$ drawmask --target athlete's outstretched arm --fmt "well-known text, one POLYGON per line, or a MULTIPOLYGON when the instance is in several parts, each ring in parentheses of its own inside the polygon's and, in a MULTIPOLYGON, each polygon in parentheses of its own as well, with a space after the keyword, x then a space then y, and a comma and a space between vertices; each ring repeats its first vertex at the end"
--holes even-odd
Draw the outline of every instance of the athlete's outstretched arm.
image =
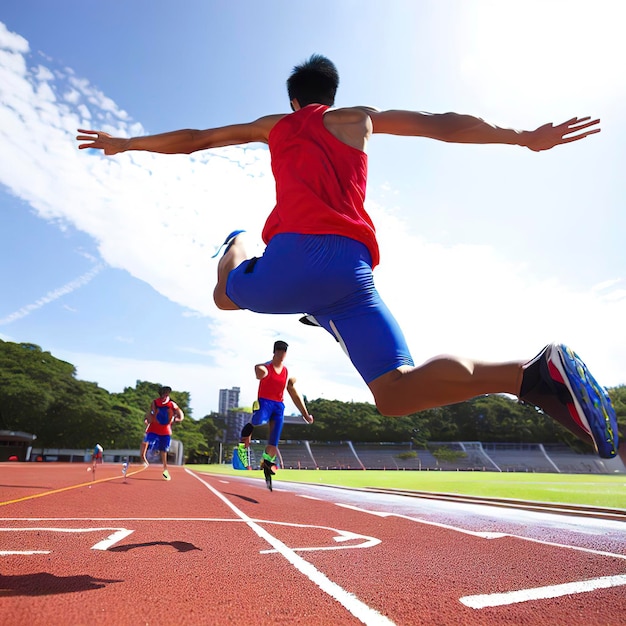
POLYGON ((599 119, 592 120, 588 117, 579 118, 575 117, 557 125, 549 123, 531 131, 503 128, 490 124, 475 116, 452 113, 434 114, 430 113, 398 110, 380 111, 366 107, 362 107, 370 115, 374 133, 378 133, 408 136, 420 136, 448 142, 459 143, 488 144, 493 143, 525 146, 534 151, 543 151, 559 145, 582 139, 592 134, 600 132, 599 119))
POLYGON ((280 114, 262 117, 253 122, 202 130, 184 129, 153 135, 126 138, 114 137, 102 131, 83 129, 78 129, 79 134, 76 138, 80 143, 79 149, 91 148, 103 150, 106 155, 112 155, 131 150, 147 151, 165 154, 189 154, 196 151, 212 148, 256 142, 266 143, 272 128, 284 115, 280 114))
POLYGON ((300 412, 303 418, 308 424, 312 424, 314 420, 313 415, 309 414, 304 400, 297 390, 295 386, 296 378, 289 378, 287 386, 287 391, 291 398, 294 403, 300 412))

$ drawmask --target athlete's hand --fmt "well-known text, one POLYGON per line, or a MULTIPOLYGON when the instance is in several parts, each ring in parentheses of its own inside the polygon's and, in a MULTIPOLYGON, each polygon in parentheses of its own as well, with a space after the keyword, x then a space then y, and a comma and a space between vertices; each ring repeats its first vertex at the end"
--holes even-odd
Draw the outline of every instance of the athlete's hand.
POLYGON ((556 126, 552 123, 546 124, 534 130, 526 133, 526 138, 524 145, 530 149, 537 152, 547 150, 559 145, 579 140, 593 134, 597 133, 601 130, 597 125, 600 121, 599 119, 588 121, 592 118, 588 116, 583 118, 573 118, 556 126))
POLYGON ((314 420, 313 415, 309 414, 305 415, 302 416, 306 423, 311 424, 315 421, 314 420))
POLYGON ((124 151, 126 145, 127 139, 114 137, 102 131, 98 131, 82 129, 78 129, 78 133, 84 133, 77 136, 77 141, 88 142, 79 145, 78 148, 83 149, 90 148, 103 150, 105 155, 114 155, 124 151))

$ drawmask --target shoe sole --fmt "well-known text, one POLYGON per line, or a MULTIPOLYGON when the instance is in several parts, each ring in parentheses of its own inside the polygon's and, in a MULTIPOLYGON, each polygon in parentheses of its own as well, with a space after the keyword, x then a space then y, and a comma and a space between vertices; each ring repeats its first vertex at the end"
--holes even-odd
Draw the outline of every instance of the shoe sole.
POLYGON ((561 344, 552 345, 547 358, 551 376, 567 388, 572 398, 572 403, 568 406, 573 419, 590 435, 597 453, 603 458, 614 458, 617 453, 617 419, 609 397, 605 390, 599 385, 579 356, 570 348, 561 344))

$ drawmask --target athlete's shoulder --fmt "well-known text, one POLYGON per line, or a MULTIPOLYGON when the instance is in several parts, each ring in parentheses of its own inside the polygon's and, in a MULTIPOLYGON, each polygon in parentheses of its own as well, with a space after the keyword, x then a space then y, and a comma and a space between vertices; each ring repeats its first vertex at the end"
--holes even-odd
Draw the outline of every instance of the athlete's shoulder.
POLYGON ((251 125, 257 133, 261 134, 266 140, 269 136, 269 135, 278 122, 289 115, 287 112, 283 114, 272 114, 261 117, 252 122, 251 125))
POLYGON ((324 113, 325 117, 328 117, 337 119, 347 123, 355 123, 364 120, 372 114, 379 111, 373 107, 361 106, 350 106, 352 107, 330 108, 324 113))

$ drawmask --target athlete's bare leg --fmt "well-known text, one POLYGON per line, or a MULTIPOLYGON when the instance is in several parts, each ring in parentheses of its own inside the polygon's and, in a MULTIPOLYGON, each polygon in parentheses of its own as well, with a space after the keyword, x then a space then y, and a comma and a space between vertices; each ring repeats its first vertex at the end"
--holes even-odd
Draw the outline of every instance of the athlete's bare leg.
POLYGON ((484 394, 499 393, 519 394, 522 378, 524 362, 486 363, 442 354, 417 367, 404 366, 391 371, 375 379, 368 385, 373 394, 377 407, 382 414, 390 416, 401 416, 427 409, 461 402, 484 394))
POLYGON ((218 276, 217 283, 214 290, 214 302, 219 309, 226 310, 238 310, 239 308, 226 294, 226 284, 229 273, 242 262, 248 258, 244 246, 241 236, 238 235, 231 244, 220 260, 218 266, 218 276))
POLYGON ((277 455, 277 451, 278 451, 277 447, 269 444, 267 444, 265 450, 265 451, 269 456, 274 457, 277 455))
POLYGON ((148 465, 147 455, 148 443, 148 442, 141 442, 140 453, 141 460, 144 465, 148 465))

